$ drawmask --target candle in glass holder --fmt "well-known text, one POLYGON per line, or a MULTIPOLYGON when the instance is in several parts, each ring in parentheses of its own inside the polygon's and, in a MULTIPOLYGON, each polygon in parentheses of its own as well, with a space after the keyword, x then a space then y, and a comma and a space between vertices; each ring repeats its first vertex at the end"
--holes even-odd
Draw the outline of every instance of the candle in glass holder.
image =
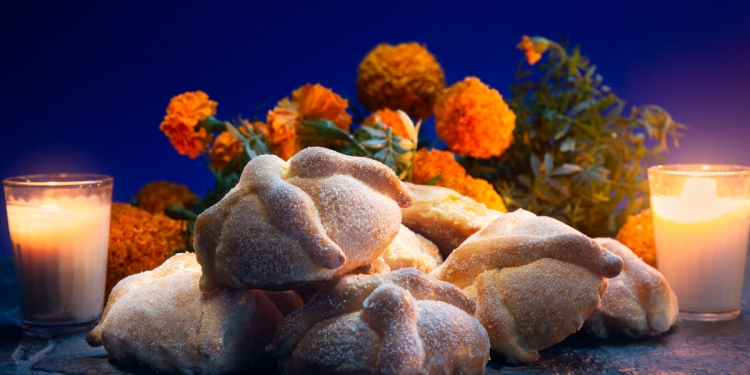
POLYGON ((7 214, 20 299, 23 329, 30 335, 51 336, 89 330, 99 319, 103 310, 112 186, 113 181, 110 177, 98 175, 59 174, 22 176, 4 180, 7 214))
POLYGON ((677 296, 680 311, 679 318, 689 320, 720 320, 736 318, 739 314, 750 225, 750 168, 724 165, 676 165, 651 167, 648 172, 651 190, 651 200, 658 269, 665 277, 677 296))

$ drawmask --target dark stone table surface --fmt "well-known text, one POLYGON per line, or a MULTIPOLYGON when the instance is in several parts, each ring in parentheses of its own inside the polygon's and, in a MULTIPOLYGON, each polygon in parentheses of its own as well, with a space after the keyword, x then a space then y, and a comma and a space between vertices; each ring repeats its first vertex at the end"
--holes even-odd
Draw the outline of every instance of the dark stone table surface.
MULTIPOLYGON (((750 374, 750 263, 745 276, 741 315, 738 319, 721 322, 679 322, 668 332, 651 338, 639 339, 595 340, 579 334, 574 335, 557 345, 541 352, 541 360, 531 365, 521 366, 510 365, 496 355, 496 359, 489 361, 486 374, 579 374, 583 373, 602 374, 750 374)), ((21 330, 16 287, 11 258, 3 257, 0 261, 0 374, 113 374, 154 373, 145 367, 135 366, 124 366, 108 356, 103 348, 90 348, 84 340, 85 334, 48 339, 33 338, 25 335, 21 330)), ((256 374, 277 374, 276 369, 270 368, 256 374)))

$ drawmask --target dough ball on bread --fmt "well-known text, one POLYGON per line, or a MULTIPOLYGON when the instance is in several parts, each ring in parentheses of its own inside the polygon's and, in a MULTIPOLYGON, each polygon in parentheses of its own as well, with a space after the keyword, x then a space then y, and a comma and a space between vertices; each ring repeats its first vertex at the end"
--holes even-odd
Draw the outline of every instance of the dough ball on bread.
POLYGON ((302 309, 288 316, 280 326, 272 345, 267 350, 278 358, 282 374, 297 374, 482 374, 489 357, 489 341, 485 329, 472 315, 476 304, 454 286, 434 279, 414 268, 405 268, 400 270, 378 275, 349 275, 329 281, 312 301, 302 309))

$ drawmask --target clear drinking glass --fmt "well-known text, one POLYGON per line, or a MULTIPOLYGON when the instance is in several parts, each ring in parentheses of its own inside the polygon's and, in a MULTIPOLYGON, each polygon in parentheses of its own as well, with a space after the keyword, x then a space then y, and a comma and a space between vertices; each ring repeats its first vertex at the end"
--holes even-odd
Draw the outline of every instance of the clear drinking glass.
POLYGON ((19 291, 23 330, 28 334, 45 337, 82 332, 90 329, 99 321, 103 309, 106 272, 109 225, 113 179, 103 175, 81 174, 51 174, 47 175, 31 175, 8 178, 3 181, 16 276, 19 291))
POLYGON ((705 321, 733 319, 739 316, 750 226, 750 168, 730 165, 662 165, 648 169, 656 245, 657 267, 669 283, 678 298, 680 319, 705 321))

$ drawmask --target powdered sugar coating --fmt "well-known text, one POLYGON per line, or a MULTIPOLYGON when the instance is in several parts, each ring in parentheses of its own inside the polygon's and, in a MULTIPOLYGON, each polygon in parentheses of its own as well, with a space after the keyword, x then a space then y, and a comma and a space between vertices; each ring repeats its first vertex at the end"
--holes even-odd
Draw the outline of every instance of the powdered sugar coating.
POLYGON ((347 374, 376 373, 377 358, 379 351, 379 339, 378 334, 359 318, 360 313, 356 312, 335 317, 319 322, 304 336, 294 352, 294 355, 285 360, 280 361, 280 367, 284 374, 327 373, 347 374), (335 341, 330 338, 336 337, 335 341))
POLYGON ((581 328, 584 321, 598 306, 607 284, 605 278, 616 276, 622 268, 622 260, 581 233, 554 219, 538 216, 523 210, 518 210, 500 217, 480 231, 472 235, 447 258, 444 264, 430 274, 436 278, 453 283, 477 301, 476 317, 488 331, 493 351, 501 352, 510 362, 530 362, 538 359, 538 351, 561 341, 567 336, 581 328))
POLYGON ((447 256, 471 235, 485 227, 503 214, 502 212, 490 209, 484 204, 462 195, 451 189, 437 186, 420 185, 409 183, 403 183, 412 197, 412 205, 402 210, 402 223, 418 234, 423 235, 438 246, 443 257, 447 256))
POLYGON ((196 221, 194 243, 199 262, 203 268, 201 290, 208 291, 223 285, 245 289, 260 288, 270 290, 286 290, 327 280, 373 261, 396 236, 400 225, 400 208, 410 205, 410 197, 392 170, 380 163, 364 158, 346 156, 324 148, 312 147, 303 150, 286 162, 273 155, 261 155, 247 164, 237 186, 218 203, 202 213, 196 221))
POLYGON ((477 275, 489 269, 520 266, 542 258, 552 258, 579 265, 605 277, 615 277, 622 269, 623 263, 619 257, 603 248, 588 237, 559 221, 548 217, 539 217, 527 211, 521 209, 502 216, 480 231, 471 236, 445 260, 444 264, 431 274, 441 280, 447 281, 464 288, 472 284, 477 275))
POLYGON ((440 301, 423 300, 418 302, 419 312, 419 319, 417 327, 424 351, 430 355, 425 356, 423 368, 432 370, 427 373, 446 374, 462 374, 471 375, 481 373, 488 360, 489 344, 487 333, 483 326, 476 319, 450 304, 440 301))
POLYGON ((350 275, 328 282, 314 299, 300 310, 290 315, 280 326, 273 343, 267 350, 280 359, 280 366, 285 374, 311 373, 404 374, 429 374, 434 373, 475 374, 482 373, 489 358, 489 341, 485 329, 471 316, 475 303, 454 286, 434 279, 412 267, 384 274, 372 275, 350 275))
MULTIPOLYGON (((198 373, 225 373, 256 368, 265 364, 269 359, 263 349, 272 339, 276 327, 284 316, 264 292, 256 290, 241 290, 222 288, 206 294, 201 293, 198 286, 201 270, 193 254, 178 254, 156 269, 128 277, 116 285, 110 297, 100 323, 87 335, 87 341, 93 346, 103 345, 109 354, 122 362, 141 362, 149 365, 156 370, 189 374, 198 373)), ((301 300, 291 292, 284 292, 284 296, 275 294, 274 299, 281 301, 287 310, 301 307, 301 300)))
POLYGON ((621 257, 624 262, 623 271, 616 277, 609 280, 609 285, 602 297, 601 307, 586 320, 584 327, 587 333, 595 337, 604 338, 620 336, 637 337, 643 337, 657 334, 667 331, 677 320, 678 306, 676 297, 666 280, 659 271, 648 265, 623 244, 616 240, 609 238, 595 238, 596 242, 621 257))

